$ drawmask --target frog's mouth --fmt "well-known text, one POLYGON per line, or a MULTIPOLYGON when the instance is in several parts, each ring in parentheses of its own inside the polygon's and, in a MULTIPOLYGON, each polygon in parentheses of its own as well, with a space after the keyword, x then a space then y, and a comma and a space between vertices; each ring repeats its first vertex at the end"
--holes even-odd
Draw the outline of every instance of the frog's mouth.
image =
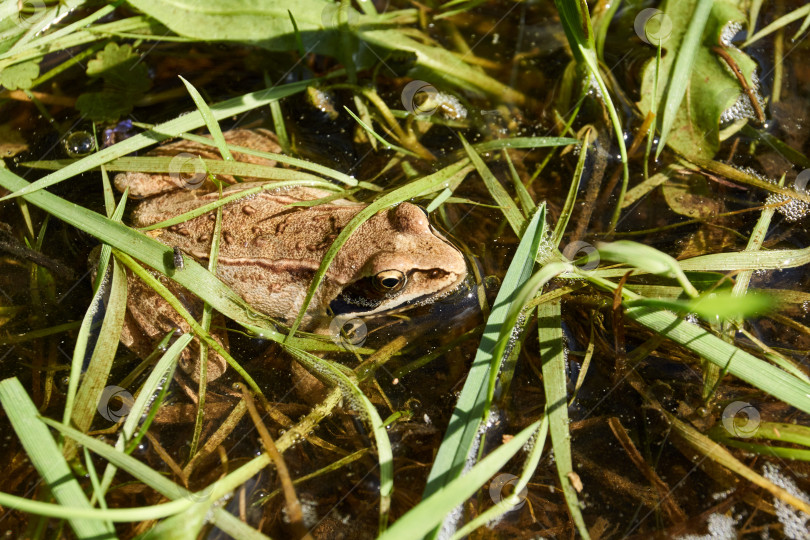
MULTIPOLYGON (((394 292, 380 291, 374 284, 373 279, 369 277, 358 280, 347 287, 330 303, 330 309, 334 315, 354 314, 363 315, 389 314, 430 302, 447 295, 458 289, 464 279, 464 276, 451 276, 451 272, 445 272, 449 284, 444 288, 421 295, 409 293, 407 283, 401 290, 394 292)), ((432 270, 431 279, 441 278, 434 274, 442 270, 432 270)), ((407 279, 410 283, 414 273, 419 271, 414 271, 409 274, 407 279)))

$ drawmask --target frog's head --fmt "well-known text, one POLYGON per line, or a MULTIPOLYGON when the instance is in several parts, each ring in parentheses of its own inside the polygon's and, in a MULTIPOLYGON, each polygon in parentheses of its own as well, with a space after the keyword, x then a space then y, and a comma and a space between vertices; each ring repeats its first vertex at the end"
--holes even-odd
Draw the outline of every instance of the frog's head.
POLYGON ((379 213, 361 226, 346 245, 355 252, 365 251, 368 256, 359 271, 329 305, 335 314, 354 313, 360 316, 392 312, 417 304, 430 302, 456 289, 467 276, 467 264, 461 252, 431 225, 426 212, 418 206, 408 203, 402 203, 389 211, 379 213))

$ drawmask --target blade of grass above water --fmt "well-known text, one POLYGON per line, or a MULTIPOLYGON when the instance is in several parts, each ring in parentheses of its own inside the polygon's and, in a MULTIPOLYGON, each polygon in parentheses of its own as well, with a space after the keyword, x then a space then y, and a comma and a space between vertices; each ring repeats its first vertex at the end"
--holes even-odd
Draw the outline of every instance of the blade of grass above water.
POLYGON ((495 177, 485 163, 481 157, 471 146, 463 136, 459 136, 470 159, 481 177, 491 196, 499 206, 514 232, 519 237, 526 223, 526 219, 520 211, 514 201, 495 177))
MULTIPOLYGON (((108 379, 112 365, 119 343, 127 302, 127 279, 124 269, 117 261, 113 261, 109 295, 106 303, 104 318, 87 368, 81 376, 81 384, 76 395, 76 404, 72 412, 71 418, 76 427, 83 431, 87 431, 91 425, 108 379)), ((74 358, 71 367, 71 376, 79 377, 82 365, 75 365, 84 358, 74 358)), ((65 448, 66 456, 69 460, 75 451, 75 446, 69 444, 65 448)))
MULTIPOLYGON (((264 165, 233 161, 227 162, 221 160, 195 158, 194 164, 204 165, 205 169, 213 174, 221 174, 281 181, 293 181, 298 180, 322 184, 337 189, 335 185, 320 177, 305 172, 264 165)), ((126 157, 115 159, 104 165, 107 171, 162 173, 177 173, 175 157, 161 156, 140 156, 138 157, 126 157)), ((30 167, 59 170, 78 162, 71 160, 53 160, 32 162, 23 164, 30 167)))
MULTIPOLYGON (((341 172, 319 164, 302 159, 291 157, 290 155, 259 151, 255 149, 236 145, 229 144, 228 147, 231 151, 253 156, 262 157, 310 171, 335 180, 351 187, 357 186, 360 182, 353 177, 341 172)), ((185 133, 180 136, 184 139, 206 145, 213 145, 212 140, 203 136, 185 133)), ((375 188, 379 190, 379 187, 364 182, 363 185, 369 189, 375 188)), ((278 101, 273 101, 270 105, 278 104, 278 101)))
MULTIPOLYGON (((84 158, 42 178, 4 197, 0 201, 25 195, 60 182, 81 173, 95 168, 100 165, 181 133, 201 127, 205 124, 201 114, 196 110, 169 121, 158 125, 152 130, 136 135, 84 158)), ((307 80, 247 94, 215 104, 210 107, 213 117, 219 120, 266 105, 273 101, 301 91, 311 84, 313 80, 307 80)), ((338 72, 329 75, 334 77, 338 72)))
POLYGON ((519 236, 523 228, 526 224, 526 219, 520 212, 520 210, 495 176, 484 161, 462 135, 461 141, 469 157, 482 179, 490 194, 500 208, 516 235, 519 236))
MULTIPOLYGON (((190 342, 193 336, 192 334, 185 334, 177 339, 162 356, 155 365, 128 413, 115 447, 116 451, 123 451, 126 445, 134 436, 139 423, 145 413, 150 402, 157 391, 161 381, 166 380, 164 384, 168 384, 175 370, 178 357, 190 342)), ((114 465, 108 464, 103 475, 100 492, 104 493, 110 486, 117 469, 114 465)))
POLYGON ((577 139, 564 137, 515 137, 511 138, 498 139, 472 145, 477 152, 486 152, 503 149, 532 148, 539 148, 565 146, 578 144, 577 139))
POLYGON ((466 500, 509 461, 534 434, 542 422, 538 420, 526 428, 484 458, 462 477, 456 478, 431 494, 424 497, 422 501, 401 517, 378 539, 383 540, 393 540, 401 538, 418 538, 428 535, 432 529, 439 525, 449 512, 466 500))
MULTIPOLYGON (((91 510, 90 504, 81 487, 75 478, 46 426, 39 421, 39 414, 35 406, 16 377, 0 381, 0 402, 29 459, 45 481, 58 502, 66 508, 65 516, 77 537, 83 539, 115 538, 115 529, 103 521, 89 521, 76 516, 71 517, 71 512, 80 509, 91 510)), ((3 506, 16 508, 12 501, 2 501, 3 506)))
POLYGON ((805 412, 810 413, 810 383, 805 382, 770 364, 726 342, 698 326, 690 323, 668 311, 639 307, 625 309, 626 316, 679 344, 726 370, 730 374, 805 412))
MULTIPOLYGON (((78 206, 45 191, 38 190, 24 196, 27 201, 60 218, 67 223, 74 226, 171 277, 175 281, 209 303, 221 313, 250 329, 278 342, 283 336, 274 329, 273 321, 252 311, 240 297, 199 264, 191 260, 186 261, 185 268, 181 271, 173 271, 173 250, 149 237, 101 215, 78 206)), ((10 190, 19 190, 34 184, 29 184, 6 169, 0 169, 0 185, 10 190)))
POLYGON ((487 413, 491 371, 497 371, 503 358, 493 358, 493 353, 498 346, 502 326, 518 291, 525 281, 530 277, 545 229, 545 207, 543 204, 530 220, 504 279, 485 327, 484 334, 453 413, 445 436, 434 461, 423 496, 427 498, 446 486, 461 474, 473 448, 479 426, 487 413))
POLYGON ((224 161, 233 161, 234 159, 228 148, 228 146, 221 129, 210 108, 203 98, 194 86, 181 76, 179 77, 191 96, 212 138, 224 161))
POLYGON ((698 0, 686 32, 676 51, 669 51, 671 55, 677 52, 676 59, 671 72, 665 78, 668 82, 668 86, 661 116, 660 136, 655 157, 658 158, 663 150, 678 110, 685 95, 687 87, 690 82, 694 59, 701 44, 704 29, 709 18, 714 0, 698 0))

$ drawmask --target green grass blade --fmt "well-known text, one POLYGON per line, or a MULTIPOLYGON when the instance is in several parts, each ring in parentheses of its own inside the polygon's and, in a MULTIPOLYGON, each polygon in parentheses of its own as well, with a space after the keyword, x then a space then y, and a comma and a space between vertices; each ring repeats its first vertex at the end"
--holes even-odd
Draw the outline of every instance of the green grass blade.
POLYGON ((671 72, 667 78, 669 84, 661 116, 660 138, 656 152, 656 159, 659 157, 665 146, 666 141, 678 110, 684 97, 690 80, 695 57, 701 45, 703 33, 711 11, 713 0, 698 0, 688 27, 679 46, 676 59, 671 72))
POLYGON ((565 146, 578 144, 577 139, 565 137, 513 137, 511 138, 498 139, 472 145, 475 150, 480 153, 512 148, 536 148, 565 146))
MULTIPOLYGON (((159 359, 141 389, 131 408, 127 413, 121 432, 115 446, 116 450, 123 451, 129 441, 131 441, 146 410, 162 382, 167 385, 172 378, 177 362, 178 357, 191 340, 194 335, 186 334, 177 339, 159 359)), ((105 470, 102 481, 101 493, 105 493, 112 481, 117 469, 111 463, 105 470)))
POLYGON ((590 133, 588 130, 583 140, 573 177, 558 221, 553 232, 551 240, 553 246, 559 246, 574 208, 576 197, 589 148, 589 139, 590 133))
POLYGON ((462 477, 456 478, 430 495, 426 496, 421 502, 397 520, 379 539, 384 540, 391 540, 403 538, 419 538, 425 536, 441 522, 452 509, 461 504, 474 493, 490 478, 502 468, 534 434, 542 422, 538 421, 532 424, 513 437, 508 443, 502 445, 483 459, 462 477))
POLYGON ((270 538, 259 531, 251 527, 223 508, 217 508, 214 512, 214 522, 216 527, 233 538, 238 538, 241 540, 270 540, 270 538))
POLYGON ((631 265, 652 274, 676 278, 688 295, 694 298, 698 296, 698 292, 688 279, 680 265, 674 258, 650 246, 627 240, 622 240, 614 242, 597 244, 600 256, 604 259, 631 265))
MULTIPOLYGON (((76 396, 76 403, 71 416, 72 421, 80 430, 85 431, 89 429, 97 410, 102 393, 107 384, 111 367, 117 350, 126 311, 127 297, 127 281, 125 272, 117 261, 113 261, 109 297, 106 303, 106 310, 103 322, 87 370, 81 375, 81 383, 76 396)), ((73 374, 76 358, 71 368, 71 377, 79 374, 73 374)))
POLYGON ((412 198, 427 195, 443 189, 446 181, 457 174, 461 174, 468 165, 468 159, 463 159, 428 176, 411 182, 379 198, 358 213, 355 217, 350 220, 338 235, 324 255, 321 265, 314 276, 298 315, 290 330, 286 343, 290 345, 289 339, 297 330, 310 303, 328 268, 340 249, 361 224, 378 212, 393 205, 412 198))
POLYGON ((741 46, 743 48, 747 47, 764 37, 789 24, 804 17, 810 16, 810 4, 807 4, 778 18, 758 32, 748 38, 741 46))
MULTIPOLYGON (((0 402, 29 459, 48 485, 59 505, 50 505, 64 510, 60 517, 68 520, 77 537, 83 539, 115 538, 115 530, 104 521, 90 521, 74 514, 81 509, 91 510, 90 504, 47 428, 39 419, 38 411, 19 381, 15 377, 0 381, 0 402)), ((19 508, 25 510, 18 503, 35 503, 28 500, 0 493, 0 504, 9 508, 19 508)))
POLYGON ((288 348, 288 352, 304 365, 316 372, 330 376, 335 385, 341 388, 346 399, 357 409, 362 410, 372 429, 377 447, 380 472, 380 532, 384 531, 387 521, 393 487, 393 454, 385 426, 375 407, 353 380, 331 362, 299 350, 288 348))
POLYGON ((499 206, 514 232, 519 237, 527 221, 512 198, 506 191, 501 184, 495 177, 486 165, 481 157, 471 146, 463 136, 459 136, 470 159, 484 182, 492 197, 499 206))
MULTIPOLYGON (((494 353, 500 342, 501 330, 519 289, 531 275, 545 228, 545 207, 543 204, 529 222, 505 276, 485 327, 484 334, 453 413, 448 428, 433 464, 423 496, 428 497, 438 492, 461 474, 475 441, 479 426, 486 414, 491 372, 497 372, 503 358, 495 357, 494 353)), ((511 332, 510 327, 507 332, 507 339, 511 332)))
MULTIPOLYGON (((18 190, 0 200, 5 200, 32 193, 97 167, 103 164, 179 134, 203 126, 205 123, 199 111, 193 111, 174 119, 158 125, 152 130, 136 135, 81 159, 18 190)), ((313 80, 307 80, 246 94, 211 106, 210 110, 214 118, 219 120, 266 105, 276 100, 301 91, 311 84, 313 80)))
POLYGON ((221 129, 210 108, 203 98, 194 86, 189 83, 186 79, 181 76, 179 77, 191 96, 215 143, 224 161, 233 161, 233 157, 229 150, 221 129))
POLYGON ((805 412, 810 413, 810 383, 805 382, 726 342, 698 326, 688 322, 667 311, 642 307, 632 307, 625 310, 626 316, 681 345, 698 355, 726 370, 730 374, 805 412))
POLYGON ((560 300, 556 299, 539 305, 537 309, 538 325, 538 336, 540 344, 540 356, 543 360, 542 364, 543 382, 545 393, 545 411, 549 420, 551 441, 554 453, 554 459, 560 483, 567 506, 581 538, 589 539, 589 533, 582 516, 576 491, 572 485, 569 474, 573 473, 566 387, 566 360, 564 352, 560 305, 560 300))

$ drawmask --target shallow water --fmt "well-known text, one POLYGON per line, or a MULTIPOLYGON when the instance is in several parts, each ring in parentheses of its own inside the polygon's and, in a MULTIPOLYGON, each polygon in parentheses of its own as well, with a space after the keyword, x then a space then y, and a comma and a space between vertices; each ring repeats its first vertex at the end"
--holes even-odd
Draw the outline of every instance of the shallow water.
MULTIPOLYGON (((394 154, 371 146, 343 106, 357 110, 351 89, 339 86, 322 95, 297 94, 281 101, 281 111, 296 154, 384 188, 399 187, 463 156, 459 133, 474 143, 505 137, 581 135, 589 125, 595 136, 561 251, 574 244, 577 252, 602 240, 633 239, 680 258, 743 250, 765 202, 766 191, 726 180, 718 174, 691 174, 670 150, 649 161, 649 176, 676 166, 670 187, 654 189, 624 210, 613 234, 610 224, 621 178, 619 150, 605 111, 593 96, 585 100, 569 132, 562 129, 576 105, 577 87, 566 96, 570 53, 553 4, 486 2, 464 14, 431 22, 423 29, 438 42, 476 60, 489 75, 528 97, 523 106, 437 82, 431 88, 455 97, 433 114, 443 119, 418 141, 438 159, 408 158, 409 167, 384 168, 394 154)), ((593 538, 662 537, 705 533, 712 514, 730 516, 737 534, 780 537, 787 532, 775 514, 773 498, 698 453, 674 433, 668 420, 633 388, 638 381, 663 408, 702 432, 719 425, 736 402, 752 407, 760 421, 808 424, 808 416, 728 375, 705 399, 701 359, 666 339, 636 356, 654 334, 612 310, 612 296, 586 285, 563 296, 562 316, 568 380, 570 426, 574 468, 583 485, 578 499, 593 538), (577 385, 589 344, 594 347, 585 379, 577 385)), ((51 217, 29 206, 32 236, 16 202, 5 202, 0 209, 4 255, 0 260, 1 306, 20 308, 0 317, 6 342, 0 349, 0 379, 17 376, 43 415, 61 420, 77 329, 92 296, 86 261, 96 239, 51 217), (75 327, 30 340, 27 333, 72 322, 75 327), (21 240, 43 235, 41 248, 29 250, 21 240), (49 269, 34 271, 33 261, 49 269)), ((479 340, 480 315, 444 303, 370 325, 367 346, 377 348, 405 335, 405 347, 376 371, 376 382, 362 386, 382 417, 402 414, 387 430, 395 456, 391 522, 417 504, 479 340), (427 365, 408 365, 429 355, 427 365)), ((374 538, 378 529, 380 477, 373 439, 365 414, 348 398, 283 454, 292 479, 320 472, 295 487, 313 537, 374 538)), ((222 44, 187 44, 167 42, 137 44, 153 86, 126 118, 135 122, 159 123, 194 108, 176 77, 184 75, 213 103, 265 87, 264 80, 291 82, 337 68, 336 60, 309 54, 301 69, 291 69, 297 55, 222 44)), ((177 481, 177 468, 187 467, 189 489, 198 490, 262 453, 263 446, 247 413, 229 427, 226 420, 241 399, 237 375, 231 372, 208 388, 201 446, 225 426, 231 431, 188 467, 195 411, 192 398, 174 382, 149 431, 132 455, 177 481)), ((491 302, 519 241, 477 174, 469 174, 433 218, 480 266, 482 296, 491 302)), ((0 102, 0 142, 11 143, 20 135, 27 148, 5 162, 12 171, 31 181, 43 173, 20 165, 26 161, 74 158, 95 126, 72 108, 42 100, 43 112, 30 99, 0 102)), ((734 337, 736 346, 762 356, 751 336, 794 361, 800 372, 808 373, 808 274, 801 268, 755 272, 750 287, 781 290, 776 315, 753 318, 734 337)), ((298 387, 302 382, 284 351, 229 324, 231 351, 263 391, 273 411, 264 421, 277 440, 324 396, 323 386, 298 387)), ((808 42, 785 39, 780 100, 773 102, 774 41, 768 37, 746 51, 758 62, 762 94, 768 96, 766 132, 799 153, 808 154, 808 42)), ((553 456, 548 446, 520 507, 472 534, 477 537, 572 537, 577 534, 561 493, 553 456)), ((511 383, 500 389, 494 424, 483 444, 487 452, 543 415, 545 403, 535 321, 519 334, 511 383)), ((620 6, 604 44, 604 58, 628 145, 636 138, 643 119, 633 105, 640 97, 642 63, 655 53, 635 35, 632 20, 643 5, 620 6)), ((579 157, 577 151, 540 149, 509 150, 515 171, 533 201, 546 201, 549 224, 557 223, 579 157)), ((273 538, 292 536, 275 472, 266 468, 221 504, 273 538)), ((786 171, 786 185, 800 178, 800 167, 748 130, 723 141, 715 159, 775 180, 786 171)), ((4 492, 45 500, 46 491, 7 422, 1 419, 4 492)), ((389 107, 401 109, 408 59, 390 58, 358 74, 358 84, 374 84, 389 107)), ((49 188, 52 193, 104 214, 99 172, 88 172, 49 188)), ((53 537, 70 535, 56 520, 36 521, 17 511, 0 511, 0 527, 10 537, 53 537)), ((807 247, 806 218, 791 222, 777 212, 763 244, 767 250, 807 247)), ((161 496, 120 472, 106 500, 110 508, 159 504, 161 496)), ((735 456, 758 473, 768 461, 806 493, 808 468, 803 461, 759 457, 733 450, 735 456)), ((479 514, 503 497, 509 478, 498 476, 465 505, 466 520, 479 514)), ((44 94, 76 97, 86 90, 87 76, 75 67, 54 78, 44 94)), ((120 385, 141 361, 121 346, 111 370, 110 384, 120 385)), ((273 126, 269 110, 264 108, 221 122, 223 128, 273 126)), ((510 167, 499 152, 483 155, 496 178, 513 194, 510 167)), ((673 281, 633 276, 626 287, 652 296, 673 281)), ((139 130, 115 121, 95 125, 112 142, 139 130)), ((631 189, 643 182, 644 143, 629 160, 631 189)), ((99 413, 90 432, 113 444, 116 424, 99 413)), ((120 537, 131 538, 152 524, 118 524, 120 537)), ((525 454, 518 454, 498 475, 519 475, 525 454)), ((353 369, 366 359, 346 353, 329 357, 353 369)), ((719 275, 692 276, 699 289, 714 287, 719 275)), ((58 65, 77 51, 46 56, 48 66, 58 65)), ((131 391, 143 382, 148 370, 126 385, 131 391)), ((360 190, 357 200, 372 201, 376 193, 360 190)), ((223 533, 206 529, 202 536, 221 539, 223 533)), ((555 280, 547 291, 567 285, 555 280)), ((106 462, 94 457, 97 470, 106 462)))

